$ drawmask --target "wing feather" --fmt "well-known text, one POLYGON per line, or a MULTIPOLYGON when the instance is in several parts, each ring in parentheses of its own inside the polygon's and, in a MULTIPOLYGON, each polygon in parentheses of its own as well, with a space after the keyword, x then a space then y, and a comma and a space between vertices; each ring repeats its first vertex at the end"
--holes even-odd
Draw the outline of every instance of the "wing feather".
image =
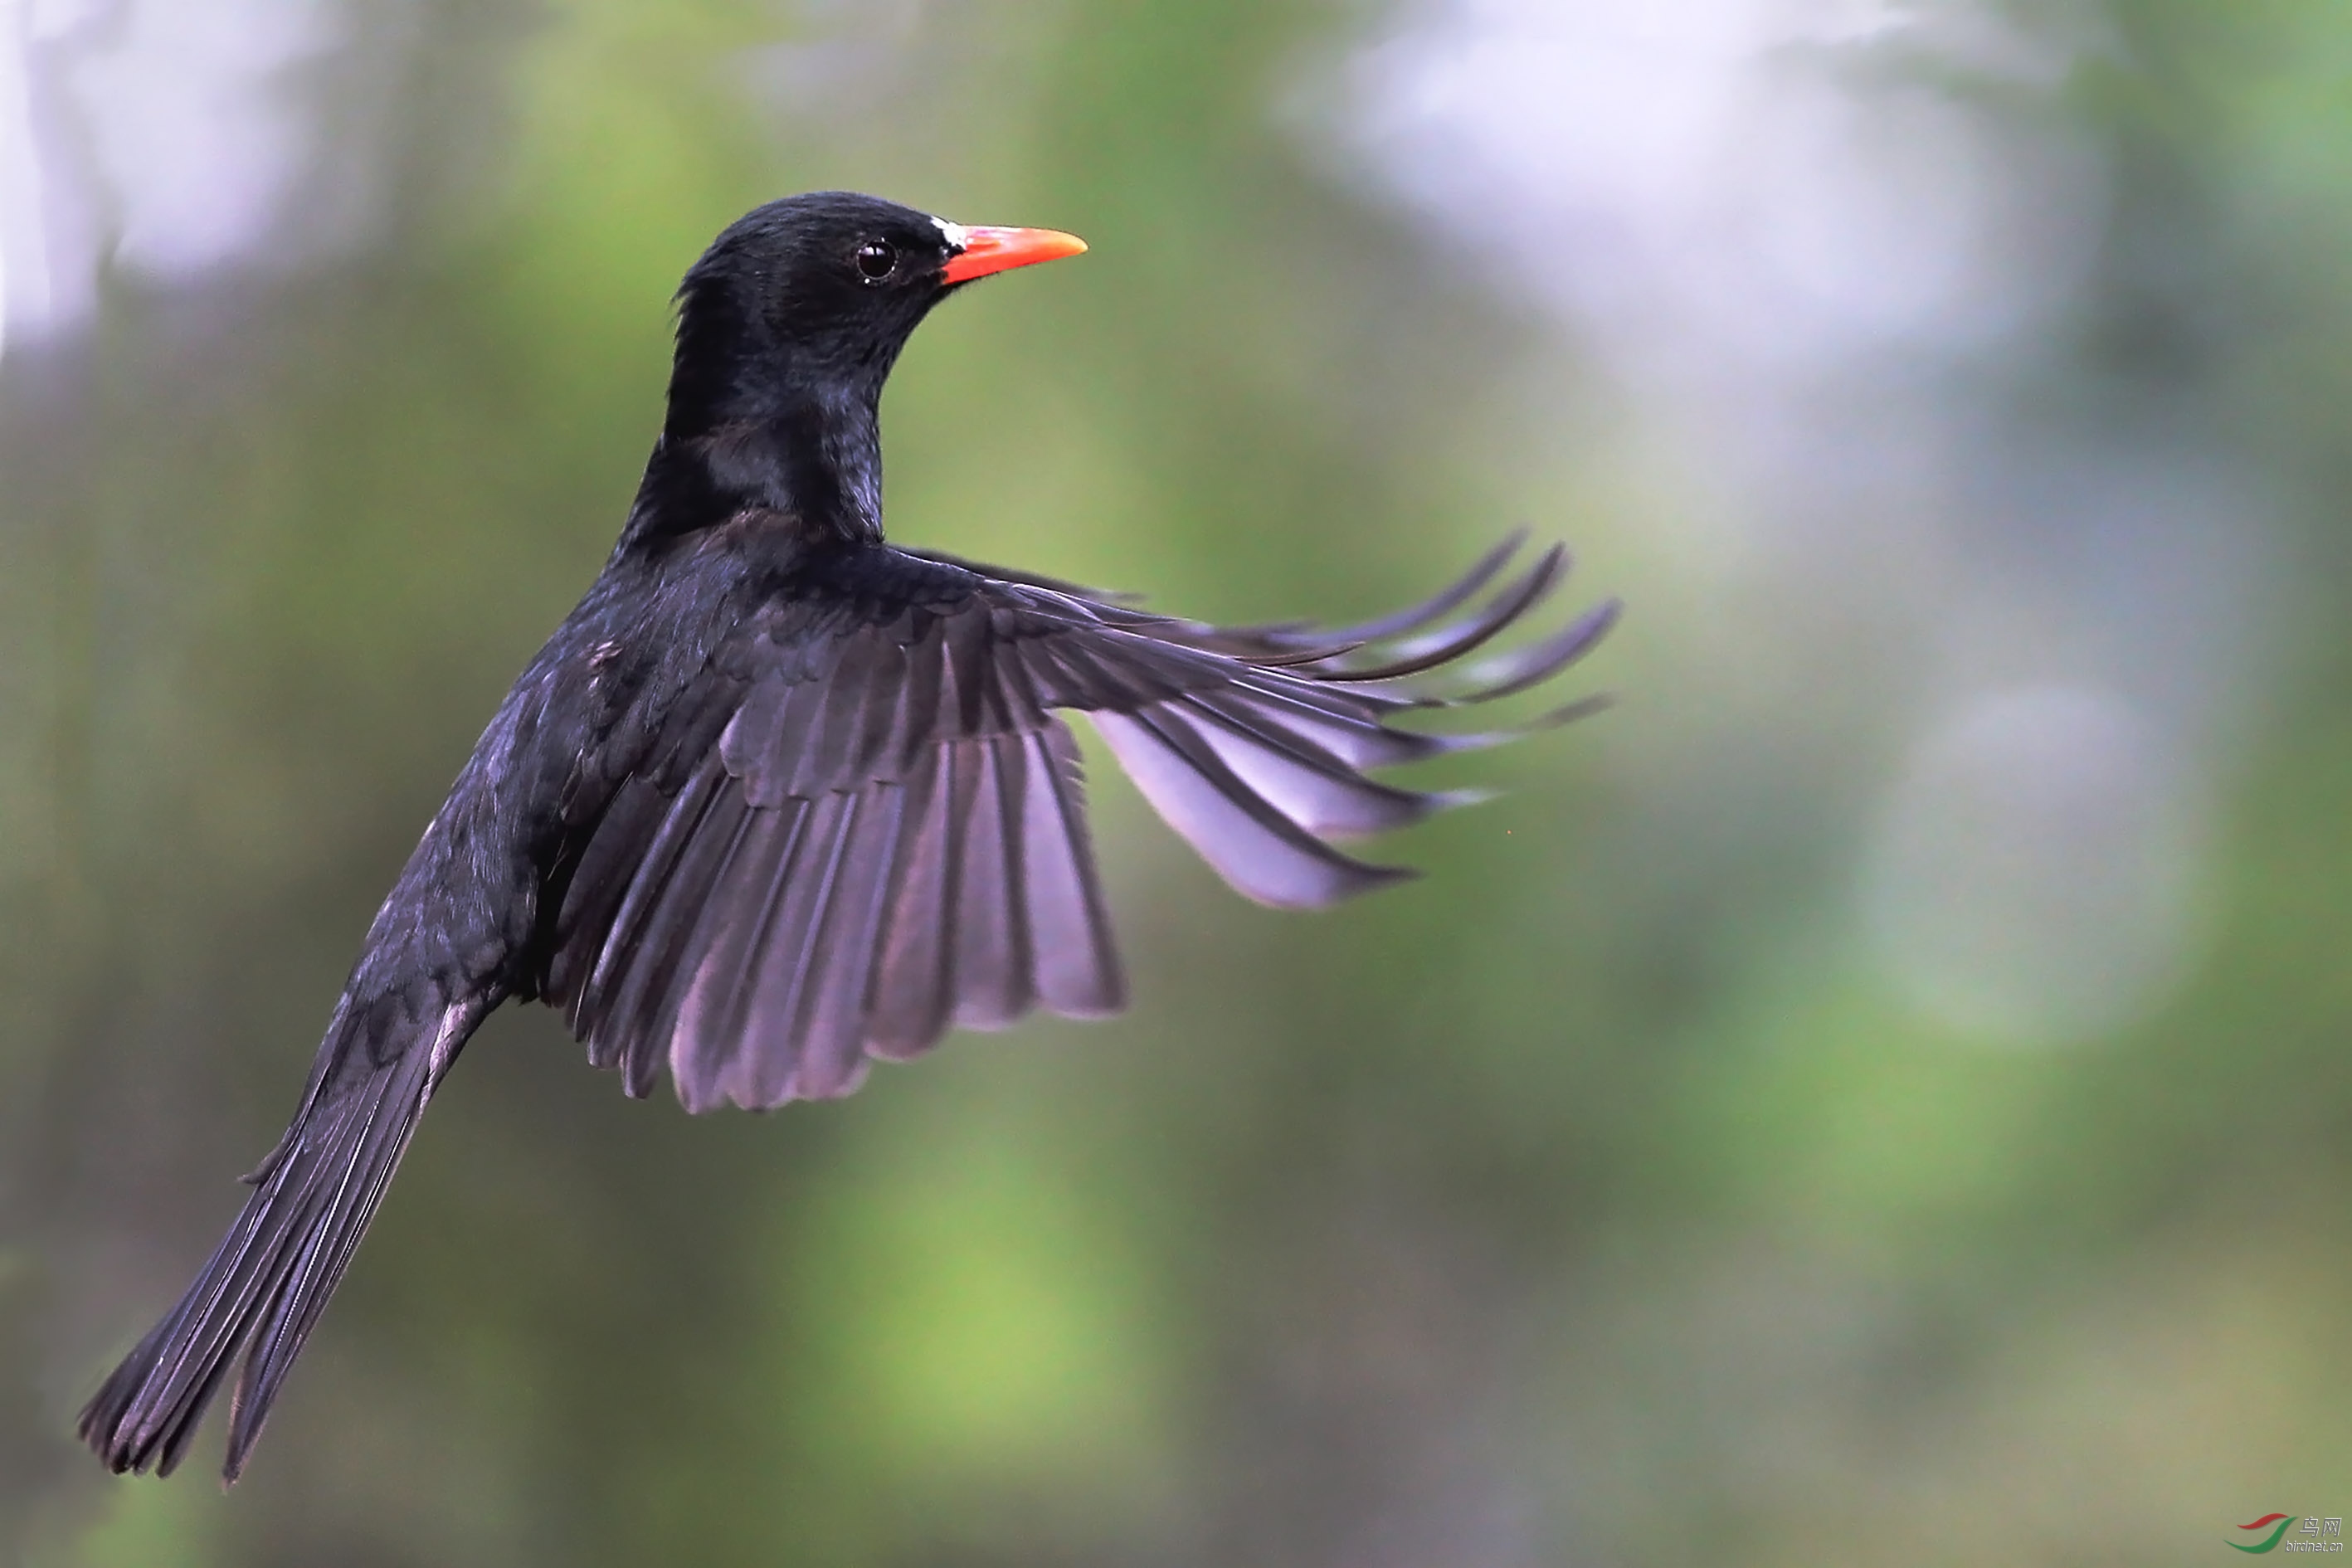
POLYGON ((778 869, 772 921, 752 960, 748 1005, 740 1031, 734 1037, 717 1037, 708 1043, 717 1067, 690 1110, 705 1109, 728 1099, 745 1108, 766 1108, 786 1101, 801 1065, 804 1041, 796 1016, 800 996, 816 958, 824 908, 839 873, 855 803, 853 797, 829 792, 808 805, 805 830, 790 862, 778 869))
POLYGON ((1234 773, 1180 715, 1163 707, 1127 714, 1105 710, 1091 715, 1098 731, 1154 809, 1234 889, 1253 900, 1276 908, 1319 908, 1412 875, 1403 870, 1367 866, 1339 853, 1284 816, 1234 773))
POLYGON ((1021 864, 1022 755, 1017 743, 990 735, 961 743, 958 765, 971 768, 974 777, 953 931, 956 999, 952 1020, 961 1026, 986 1029, 1003 1028, 1026 1010, 1033 1001, 1031 942, 1025 898, 1016 872, 1021 864))
POLYGON ((745 840, 739 847, 730 887, 713 899, 707 915, 712 925, 663 1049, 683 1100, 693 1108, 715 1106, 724 1096, 721 1079, 740 1048, 756 1049, 761 1042, 748 1038, 760 961, 770 942, 778 909, 816 814, 810 802, 794 801, 750 811, 745 840))
POLYGON ((1467 795, 1413 792, 1368 779, 1307 737, 1263 721, 1255 722, 1195 703, 1188 702, 1152 710, 1178 717, 1215 755, 1235 779, 1258 795, 1283 818, 1318 838, 1366 837, 1410 825, 1450 805, 1466 803, 1467 795))
POLYGON ((804 1039, 801 1067, 792 1089, 798 1098, 828 1099, 850 1094, 863 1081, 869 1012, 869 982, 876 963, 877 933, 889 894, 899 843, 904 792, 894 784, 876 782, 852 797, 852 814, 845 826, 843 861, 825 910, 821 934, 814 945, 815 962, 795 1024, 804 1039))
MULTIPOLYGON (((648 1090, 642 1068, 651 1045, 628 1026, 621 1004, 623 992, 639 960, 647 922, 666 895, 681 859, 697 842, 725 791, 726 774, 714 757, 698 769, 676 797, 643 854, 639 870, 606 930, 582 924, 572 940, 597 954, 571 1013, 573 1030, 584 1039, 591 1062, 597 1067, 625 1068, 628 1092, 640 1096, 648 1090)), ((597 852, 597 841, 592 837, 583 865, 597 852)), ((614 849, 615 857, 626 858, 626 846, 614 849)), ((609 816, 599 828, 613 827, 609 816)))
POLYGON ((1040 1002, 1054 1012, 1078 1017, 1108 1016, 1125 1006, 1126 985, 1094 861, 1084 806, 1082 761, 1067 727, 1056 721, 1027 737, 1026 783, 1022 833, 1034 952, 1034 990, 1040 1002))
POLYGON ((970 742, 936 746, 922 765, 909 775, 900 871, 888 909, 872 999, 868 1049, 883 1059, 908 1060, 930 1048, 948 1028, 955 1005, 954 916, 961 904, 964 841, 977 784, 976 770, 961 763, 970 742))

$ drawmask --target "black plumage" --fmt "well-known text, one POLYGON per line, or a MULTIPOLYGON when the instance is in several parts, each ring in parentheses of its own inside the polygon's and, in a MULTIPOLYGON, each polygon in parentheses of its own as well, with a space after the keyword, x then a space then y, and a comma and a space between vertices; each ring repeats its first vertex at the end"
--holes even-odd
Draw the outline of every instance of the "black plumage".
POLYGON ((666 1067, 687 1109, 766 1108, 855 1090, 871 1061, 919 1056, 952 1026, 997 1028, 1036 1008, 1083 1018, 1118 1011, 1127 994, 1087 833, 1079 752, 1061 712, 1084 711, 1156 809, 1241 893, 1269 905, 1319 907, 1407 874, 1352 859, 1331 841, 1388 830, 1465 798, 1375 783, 1364 773, 1519 734, 1437 735, 1394 726, 1399 717, 1526 689, 1577 659, 1611 625, 1613 603, 1434 687, 1412 679, 1464 660, 1547 598, 1565 571, 1557 547, 1501 584, 1516 538, 1423 605, 1352 628, 1206 626, 1040 576, 884 544, 877 411, 883 383, 907 337, 938 300, 973 277, 1084 248, 1047 231, 964 229, 875 198, 830 192, 770 204, 723 233, 685 279, 667 418, 620 540, 600 576, 504 700, 373 924, 286 1137, 248 1179, 256 1190, 186 1296, 110 1376, 81 1416, 81 1435, 114 1470, 173 1468, 211 1399, 239 1361, 225 1476, 238 1475, 288 1371, 355 1249, 425 1106, 476 1026, 509 998, 545 1000, 634 1097, 651 1093, 666 1067))

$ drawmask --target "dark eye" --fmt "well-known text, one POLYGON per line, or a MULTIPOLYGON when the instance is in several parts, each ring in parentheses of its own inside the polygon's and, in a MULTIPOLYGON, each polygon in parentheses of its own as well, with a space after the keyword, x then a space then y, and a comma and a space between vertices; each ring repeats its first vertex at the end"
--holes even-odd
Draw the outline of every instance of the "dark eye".
POLYGON ((863 279, 871 284, 886 280, 895 270, 898 260, 897 249, 886 241, 872 241, 862 246, 856 254, 856 265, 863 279))

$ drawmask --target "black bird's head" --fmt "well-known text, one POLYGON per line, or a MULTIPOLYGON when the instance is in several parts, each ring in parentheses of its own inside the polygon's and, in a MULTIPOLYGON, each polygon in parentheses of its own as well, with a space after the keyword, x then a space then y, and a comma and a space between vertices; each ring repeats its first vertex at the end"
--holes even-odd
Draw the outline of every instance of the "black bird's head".
POLYGON ((880 532, 877 406, 883 384, 909 335, 933 306, 960 285, 989 273, 1083 252, 1083 241, 1052 230, 964 226, 878 198, 844 191, 791 196, 757 208, 725 230, 688 273, 679 289, 677 337, 661 459, 698 459, 699 473, 670 478, 707 481, 709 493, 687 511, 759 506, 793 515, 814 531, 862 538, 880 532))

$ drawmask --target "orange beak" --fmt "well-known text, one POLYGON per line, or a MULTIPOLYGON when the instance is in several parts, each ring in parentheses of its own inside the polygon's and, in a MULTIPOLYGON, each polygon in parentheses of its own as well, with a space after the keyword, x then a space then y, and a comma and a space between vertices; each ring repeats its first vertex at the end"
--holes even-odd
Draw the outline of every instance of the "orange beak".
POLYGON ((1086 243, 1072 235, 1050 229, 975 226, 962 229, 963 249, 949 260, 942 277, 947 284, 957 284, 1006 269, 1076 255, 1087 250, 1086 243))

